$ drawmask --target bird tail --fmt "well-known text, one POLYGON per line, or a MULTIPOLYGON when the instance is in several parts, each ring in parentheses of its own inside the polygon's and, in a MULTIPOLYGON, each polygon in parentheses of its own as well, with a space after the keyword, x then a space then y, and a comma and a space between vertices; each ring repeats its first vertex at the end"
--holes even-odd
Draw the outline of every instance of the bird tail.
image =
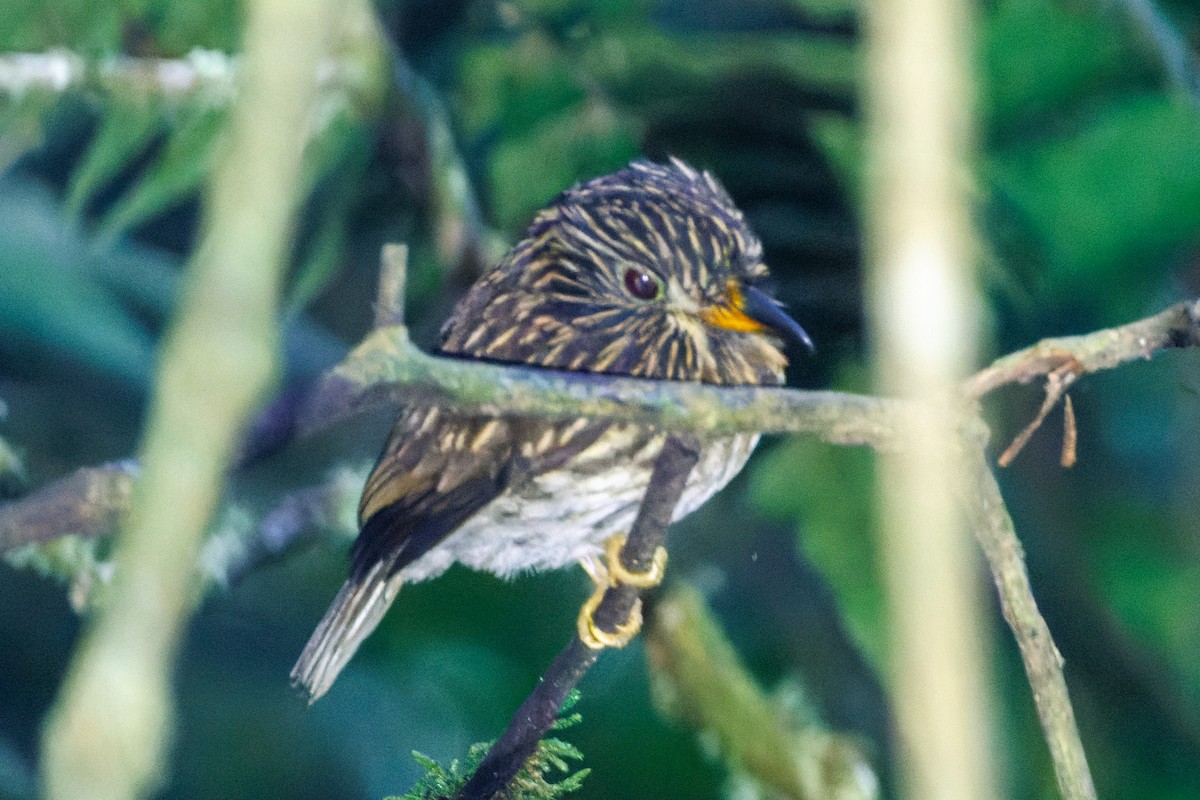
POLYGON ((309 640, 290 674, 292 685, 306 693, 311 704, 324 695, 365 638, 375 629, 395 597, 401 582, 400 574, 389 576, 386 563, 377 563, 361 577, 353 577, 344 584, 309 640))

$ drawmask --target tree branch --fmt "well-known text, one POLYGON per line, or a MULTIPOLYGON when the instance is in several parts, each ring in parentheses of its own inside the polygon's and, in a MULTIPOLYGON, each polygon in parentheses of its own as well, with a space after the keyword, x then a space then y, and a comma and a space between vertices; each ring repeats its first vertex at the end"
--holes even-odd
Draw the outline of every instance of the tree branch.
POLYGON ((1165 349, 1197 346, 1200 342, 1200 299, 1176 304, 1154 316, 1121 326, 1082 335, 1044 340, 1029 348, 1004 356, 968 380, 963 387, 964 394, 975 399, 1004 385, 1016 382, 1027 383, 1039 377, 1046 376, 1045 398, 1037 414, 998 458, 998 465, 1005 468, 1020 452, 1054 407, 1065 398, 1067 403, 1062 462, 1065 468, 1075 463, 1075 434, 1074 415, 1066 390, 1082 375, 1114 368, 1130 361, 1148 359, 1155 353, 1165 349))
MULTIPOLYGON (((551 665, 543 678, 519 708, 505 732, 492 747, 471 778, 458 793, 455 800, 489 800, 510 782, 557 718, 565 698, 597 659, 600 651, 586 646, 576 634, 551 665)), ((623 565, 635 572, 647 571, 658 547, 663 544, 670 520, 692 470, 699 458, 699 443, 685 437, 669 436, 657 457, 646 493, 619 557, 623 565)), ((623 584, 608 589, 593 616, 597 628, 612 633, 633 614, 639 591, 623 584)))
POLYGON ((724 387, 495 364, 423 353, 411 343, 404 328, 395 326, 375 330, 337 367, 329 372, 298 416, 298 430, 305 435, 366 411, 412 403, 433 403, 462 412, 562 419, 585 416, 657 425, 667 430, 712 436, 743 432, 808 433, 835 444, 865 444, 885 449, 895 446, 892 419, 894 400, 829 391, 809 391, 772 387, 724 387))
POLYGON ((1016 382, 1028 383, 1036 378, 1064 369, 1080 375, 1111 369, 1131 361, 1148 359, 1158 352, 1167 349, 1200 346, 1200 299, 1178 303, 1153 316, 1120 326, 1081 335, 1045 339, 1032 346, 1001 357, 966 381, 962 390, 967 397, 976 399, 1004 385, 1016 382))
MULTIPOLYGON (((126 99, 159 100, 174 104, 197 97, 216 107, 226 107, 234 102, 243 59, 239 56, 216 50, 196 48, 180 58, 134 57, 119 53, 90 59, 62 47, 40 52, 0 53, 0 97, 19 99, 30 93, 100 93, 126 99)), ((313 66, 320 92, 365 96, 372 93, 375 71, 363 68, 362 60, 371 56, 346 50, 336 58, 327 58, 313 66)), ((369 50, 376 46, 377 35, 371 30, 369 50)))
MULTIPOLYGON (((295 435, 308 436, 367 411, 413 403, 439 403, 470 412, 560 418, 588 415, 655 425, 670 430, 710 434, 756 431, 767 433, 806 433, 833 444, 868 445, 876 449, 895 448, 895 400, 846 393, 766 387, 717 387, 489 364, 425 354, 412 344, 403 326, 376 329, 318 384, 311 394, 286 397, 276 418, 252 426, 248 439, 256 439, 255 429, 269 429, 270 451, 284 445, 295 435)), ((1080 336, 1052 338, 1000 358, 964 382, 963 393, 973 400, 1010 383, 1026 383, 1064 368, 1077 374, 1107 370, 1173 348, 1200 346, 1200 300, 1188 300, 1142 320, 1080 336)), ((87 507, 64 515, 60 509, 71 502, 110 509, 98 518, 114 521, 129 504, 118 475, 100 478, 102 472, 129 472, 134 461, 89 468, 95 476, 84 482, 72 475, 25 499, 0 505, 0 551, 70 533, 95 535, 113 530, 111 525, 78 524, 71 517, 95 518, 95 512, 87 507)), ((270 418, 275 404, 262 414, 270 418)))
POLYGON ((69 476, 44 487, 26 497, 0 506, 0 553, 28 544, 52 540, 70 532, 88 536, 102 535, 116 529, 129 505, 137 469, 136 462, 130 460, 94 467, 80 468, 69 476))
POLYGON ((1000 598, 1002 612, 1017 641, 1055 770, 1059 789, 1064 800, 1095 800, 1096 794, 1077 727, 1062 669, 1063 660, 1033 597, 1021 546, 999 488, 980 443, 967 453, 967 462, 972 472, 964 500, 975 535, 983 550, 1000 598))
POLYGON ((234 91, 236 60, 227 54, 211 50, 195 49, 182 59, 137 58, 115 55, 92 61, 65 49, 55 49, 40 53, 0 53, 0 94, 18 98, 29 92, 64 93, 74 91, 98 90, 120 94, 177 100, 195 94, 203 94, 224 105, 230 101, 234 91))

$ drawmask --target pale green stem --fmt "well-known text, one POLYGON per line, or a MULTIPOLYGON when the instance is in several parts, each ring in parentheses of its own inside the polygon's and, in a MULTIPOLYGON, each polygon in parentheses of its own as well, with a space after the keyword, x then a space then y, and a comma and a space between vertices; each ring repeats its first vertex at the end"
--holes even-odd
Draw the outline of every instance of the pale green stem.
POLYGON ((968 42, 972 41, 967 0, 878 0, 869 7, 868 68, 868 181, 869 313, 878 387, 883 394, 914 402, 899 409, 898 426, 902 447, 879 458, 879 507, 890 616, 892 685, 905 795, 914 800, 986 800, 997 797, 988 736, 991 725, 980 584, 958 497, 964 471, 958 442, 956 393, 976 355, 976 302, 971 265, 974 254, 968 194, 972 132, 968 42))
POLYGON ((811 725, 802 727, 792 723, 755 682, 696 590, 684 584, 674 586, 654 607, 645 639, 655 695, 660 705, 715 741, 729 764, 771 788, 773 795, 794 800, 871 800, 879 795, 879 782, 874 768, 851 739, 811 725))
POLYGON ((193 585, 200 539, 213 513, 236 445, 247 418, 272 383, 277 357, 277 312, 280 277, 292 223, 317 67, 335 20, 335 6, 326 0, 258 0, 249 3, 242 82, 232 113, 225 152, 211 183, 202 242, 190 267, 179 314, 165 340, 140 461, 144 469, 116 546, 117 575, 107 604, 85 632, 45 731, 42 770, 44 796, 58 800, 125 800, 150 794, 162 782, 172 726, 170 675, 181 632, 194 601, 193 585))

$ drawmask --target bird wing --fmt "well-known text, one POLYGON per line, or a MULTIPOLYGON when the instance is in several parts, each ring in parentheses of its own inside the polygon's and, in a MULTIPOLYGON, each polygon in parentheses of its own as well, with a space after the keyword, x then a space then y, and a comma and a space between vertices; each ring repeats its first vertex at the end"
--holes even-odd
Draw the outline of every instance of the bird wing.
POLYGON ((502 418, 456 415, 434 407, 411 408, 402 413, 393 428, 380 459, 366 483, 359 509, 361 529, 352 552, 352 576, 363 576, 379 564, 386 564, 386 574, 392 575, 436 546, 470 517, 510 487, 555 468, 596 440, 609 423, 584 420, 552 422, 522 418, 502 418))

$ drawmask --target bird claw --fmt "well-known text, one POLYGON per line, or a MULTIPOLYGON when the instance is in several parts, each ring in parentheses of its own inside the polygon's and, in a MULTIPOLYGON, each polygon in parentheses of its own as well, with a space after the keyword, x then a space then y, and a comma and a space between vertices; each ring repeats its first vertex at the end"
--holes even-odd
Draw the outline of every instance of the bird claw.
POLYGON ((657 547, 653 556, 651 566, 645 572, 632 572, 621 563, 620 554, 627 538, 625 534, 616 534, 608 539, 606 546, 606 563, 610 584, 614 586, 626 585, 641 589, 652 588, 660 585, 664 577, 668 557, 667 550, 662 546, 657 547))
POLYGON ((613 631, 602 630, 595 622, 594 615, 609 588, 625 585, 640 589, 652 588, 660 584, 664 576, 668 557, 666 549, 660 545, 656 550, 650 568, 643 572, 632 572, 621 563, 620 554, 626 539, 625 534, 616 534, 607 541, 605 549, 605 561, 592 557, 580 561, 597 588, 581 608, 577 622, 577 630, 580 640, 591 649, 622 648, 637 635, 642 626, 641 600, 637 598, 628 618, 613 631))
POLYGON ((637 635, 643 624, 640 599, 636 599, 628 618, 612 631, 601 629, 594 620, 594 614, 608 590, 609 586, 598 586, 596 590, 582 606, 577 621, 577 633, 582 643, 590 649, 599 650, 606 648, 623 648, 637 635))

